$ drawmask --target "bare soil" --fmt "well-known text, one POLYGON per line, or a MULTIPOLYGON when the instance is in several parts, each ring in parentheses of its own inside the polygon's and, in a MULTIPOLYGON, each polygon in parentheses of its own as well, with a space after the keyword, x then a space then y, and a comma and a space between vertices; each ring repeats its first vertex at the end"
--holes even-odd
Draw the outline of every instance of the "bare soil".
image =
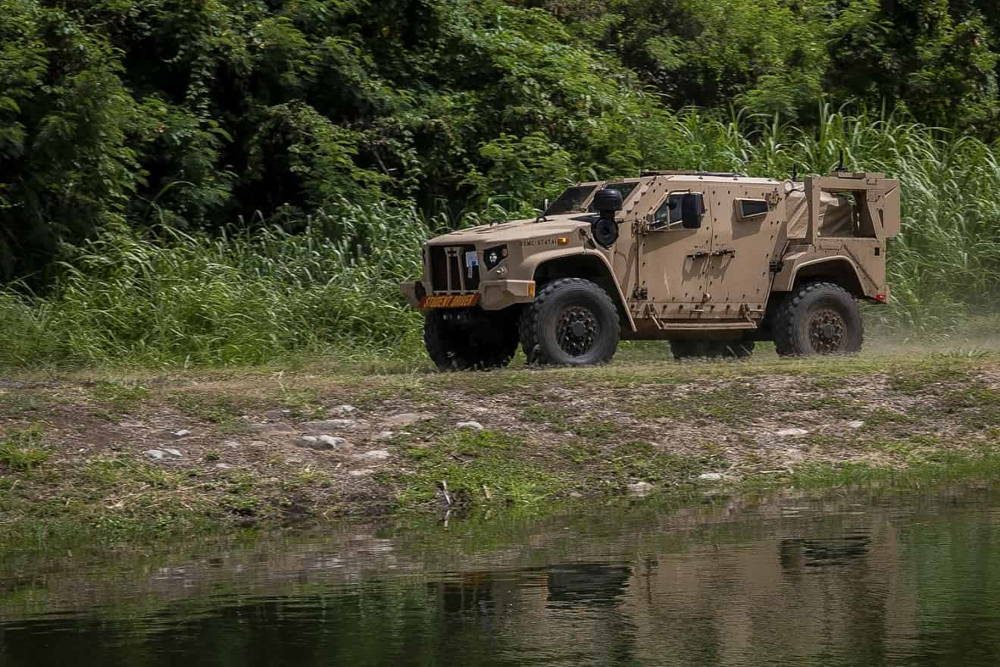
POLYGON ((514 369, 488 373, 358 375, 313 369, 193 372, 163 374, 107 372, 54 376, 25 376, 0 382, 0 527, 24 535, 82 525, 112 536, 221 525, 274 524, 344 516, 516 506, 535 507, 563 499, 645 495, 685 489, 715 489, 760 482, 795 485, 806 475, 850 470, 887 471, 995 457, 1000 451, 1000 357, 984 354, 882 354, 845 359, 785 360, 766 358, 744 363, 635 361, 588 369, 514 369))

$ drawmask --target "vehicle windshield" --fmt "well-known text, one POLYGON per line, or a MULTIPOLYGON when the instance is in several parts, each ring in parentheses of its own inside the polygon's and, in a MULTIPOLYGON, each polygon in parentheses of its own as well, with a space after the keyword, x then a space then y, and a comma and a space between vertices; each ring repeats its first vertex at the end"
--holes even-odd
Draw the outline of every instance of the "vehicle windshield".
POLYGON ((583 204, 590 196, 592 192, 596 189, 597 185, 583 185, 568 187, 545 211, 544 215, 557 215, 583 211, 583 204))
MULTIPOLYGON (((603 188, 617 191, 621 194, 623 203, 625 202, 638 184, 638 182, 618 182, 614 183, 609 183, 603 188)), ((593 210, 593 205, 591 205, 591 210, 593 210)))

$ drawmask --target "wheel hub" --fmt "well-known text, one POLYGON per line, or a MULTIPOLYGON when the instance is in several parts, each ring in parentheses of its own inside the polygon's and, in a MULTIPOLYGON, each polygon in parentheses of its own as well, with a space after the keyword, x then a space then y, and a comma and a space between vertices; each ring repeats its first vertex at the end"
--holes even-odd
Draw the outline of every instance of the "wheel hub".
POLYGON ((846 342, 846 323, 840 313, 829 309, 815 311, 809 318, 809 334, 810 344, 817 353, 832 353, 842 350, 846 342))
POLYGON ((558 320, 556 328, 557 341, 561 349, 572 356, 578 357, 584 355, 593 348, 599 331, 599 324, 597 318, 591 310, 581 306, 571 306, 563 311, 558 320))

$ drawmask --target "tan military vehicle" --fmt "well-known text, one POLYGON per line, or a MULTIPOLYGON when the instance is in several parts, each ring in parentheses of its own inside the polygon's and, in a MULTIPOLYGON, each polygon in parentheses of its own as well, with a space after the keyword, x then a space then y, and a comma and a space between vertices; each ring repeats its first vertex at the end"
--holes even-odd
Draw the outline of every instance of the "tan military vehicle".
POLYGON ((425 342, 429 355, 441 369, 491 368, 507 365, 520 343, 531 363, 581 365, 609 362, 620 339, 669 340, 675 358, 750 355, 756 340, 772 340, 781 355, 851 353, 861 349, 863 329, 858 299, 883 304, 888 298, 885 263, 886 241, 898 233, 900 222, 899 183, 880 174, 840 172, 799 182, 710 173, 654 172, 636 178, 580 184, 568 189, 538 218, 460 230, 431 239, 423 248, 424 276, 401 287, 409 302, 425 313, 425 342))

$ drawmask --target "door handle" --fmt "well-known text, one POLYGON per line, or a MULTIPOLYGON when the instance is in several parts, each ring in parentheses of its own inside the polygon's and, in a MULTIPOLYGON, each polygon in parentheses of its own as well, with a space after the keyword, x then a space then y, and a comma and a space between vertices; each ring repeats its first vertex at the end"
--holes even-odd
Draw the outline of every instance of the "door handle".
POLYGON ((712 254, 707 251, 702 250, 696 251, 687 255, 688 258, 695 259, 708 256, 712 254))
POLYGON ((724 256, 728 255, 735 256, 735 249, 731 248, 723 248, 711 252, 712 256, 724 256))

